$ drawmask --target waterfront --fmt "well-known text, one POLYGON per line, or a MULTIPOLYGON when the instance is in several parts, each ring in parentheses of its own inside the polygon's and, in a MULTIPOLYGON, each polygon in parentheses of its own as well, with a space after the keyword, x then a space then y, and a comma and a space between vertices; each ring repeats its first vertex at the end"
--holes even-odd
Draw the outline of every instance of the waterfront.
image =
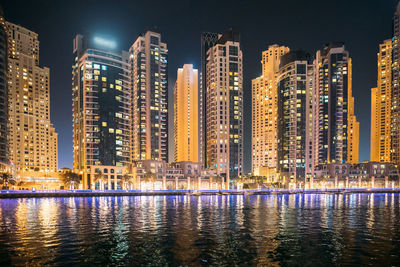
POLYGON ((169 266, 186 265, 192 266, 260 265, 400 265, 400 193, 364 193, 347 195, 329 194, 256 195, 252 196, 237 195, 227 196, 140 196, 0 199, 0 266, 21 265, 134 265, 169 266))

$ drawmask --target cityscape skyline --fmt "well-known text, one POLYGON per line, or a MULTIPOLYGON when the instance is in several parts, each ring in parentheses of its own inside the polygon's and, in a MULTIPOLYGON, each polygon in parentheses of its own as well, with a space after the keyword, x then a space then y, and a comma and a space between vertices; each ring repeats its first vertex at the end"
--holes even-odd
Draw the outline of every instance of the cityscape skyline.
MULTIPOLYGON (((51 108, 52 112, 51 117, 59 136, 59 167, 72 167, 72 151, 72 128, 72 114, 67 114, 66 110, 71 111, 71 104, 65 108, 63 102, 69 103, 71 90, 70 79, 70 72, 59 71, 65 67, 57 65, 48 59, 51 49, 47 48, 49 36, 46 35, 46 29, 37 29, 32 23, 43 23, 43 20, 29 20, 25 21, 17 16, 14 19, 12 3, 3 4, 7 20, 20 25, 37 33, 41 44, 41 65, 50 67, 52 75, 51 82, 51 89, 52 95, 51 108), (62 80, 70 81, 65 84, 62 80)), ((370 44, 374 49, 373 53, 361 53, 358 49, 354 49, 355 44, 343 38, 338 38, 344 42, 353 59, 353 95, 355 99, 355 106, 356 114, 361 126, 360 135, 360 161, 370 159, 369 154, 370 88, 376 87, 376 54, 378 50, 378 44, 391 36, 390 32, 381 38, 376 36, 376 43, 370 44), (362 66, 365 61, 373 63, 374 69, 362 66)), ((244 107, 248 106, 251 101, 251 80, 260 75, 260 61, 262 51, 266 50, 268 46, 277 43, 291 47, 295 50, 302 48, 313 55, 324 43, 337 40, 329 39, 315 42, 310 39, 291 43, 284 40, 273 40, 269 43, 260 42, 254 37, 249 37, 250 30, 244 32, 239 25, 233 28, 239 31, 242 36, 241 40, 243 49, 244 71, 243 85, 244 95, 244 107), (297 44, 314 47, 314 50, 307 47, 301 47, 297 44), (250 44, 259 48, 250 50, 250 44)), ((183 34, 188 36, 188 42, 196 44, 197 48, 190 46, 190 53, 185 51, 183 59, 178 57, 174 58, 174 55, 179 55, 173 41, 168 35, 168 27, 161 26, 162 37, 168 45, 169 53, 169 99, 172 100, 171 94, 173 90, 177 68, 184 64, 193 63, 194 68, 199 68, 200 52, 200 35, 201 31, 214 31, 205 25, 201 30, 183 34)), ((244 162, 244 172, 249 172, 251 168, 251 122, 251 108, 244 108, 244 162)), ((380 31, 390 29, 396 1, 383 7, 391 14, 382 23, 386 27, 377 27, 380 31)), ((67 57, 69 61, 62 60, 63 64, 70 69, 71 42, 72 38, 68 38, 67 43, 60 47, 68 47, 68 53, 56 53, 62 55, 52 55, 56 58, 60 56, 67 57)), ((120 48, 125 50, 129 49, 129 44, 120 38, 118 42, 120 48)), ((138 34, 132 34, 129 38, 132 44, 138 34)), ((137 27, 138 33, 143 32, 147 27, 137 27)), ((74 34, 79 33, 79 26, 74 30, 74 34)), ((119 34, 124 34, 122 30, 118 28, 119 34)), ((221 26, 221 31, 225 30, 226 27, 221 26)), ((174 107, 170 101, 169 108, 174 107)), ((63 43, 66 38, 60 37, 63 43)), ((151 25, 149 20, 144 23, 151 25)), ((118 39, 117 34, 112 38, 118 39)), ((170 131, 169 138, 173 137, 170 131)), ((169 126, 171 130, 171 117, 169 126)), ((129 25, 121 25, 122 28, 129 25)), ((269 34, 267 29, 265 35, 269 34)), ((384 8, 379 6, 380 10, 384 8)))

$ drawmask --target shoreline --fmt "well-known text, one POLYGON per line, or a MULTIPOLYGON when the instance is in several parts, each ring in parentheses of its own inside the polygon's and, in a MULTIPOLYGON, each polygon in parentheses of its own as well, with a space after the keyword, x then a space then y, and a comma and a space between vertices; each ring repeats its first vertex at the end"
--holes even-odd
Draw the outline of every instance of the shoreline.
POLYGON ((370 189, 365 188, 353 189, 297 189, 293 190, 285 189, 257 190, 259 189, 235 190, 157 190, 151 191, 129 190, 48 190, 31 191, 7 190, 0 190, 0 199, 17 198, 35 198, 58 197, 91 197, 114 196, 185 196, 220 195, 275 195, 298 194, 345 194, 368 193, 400 193, 400 188, 376 188, 370 189))

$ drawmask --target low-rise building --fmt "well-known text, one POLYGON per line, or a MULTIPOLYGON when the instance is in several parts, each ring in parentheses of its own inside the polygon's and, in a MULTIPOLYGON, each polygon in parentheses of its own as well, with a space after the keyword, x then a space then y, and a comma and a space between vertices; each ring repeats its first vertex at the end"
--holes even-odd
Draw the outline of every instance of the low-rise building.
POLYGON ((142 190, 198 190, 223 189, 224 185, 222 177, 216 175, 215 171, 203 169, 201 163, 185 161, 186 162, 177 162, 169 164, 162 161, 148 160, 144 160, 142 161, 137 161, 135 165, 133 173, 135 184, 135 189, 142 190))
POLYGON ((384 188, 399 187, 400 185, 398 169, 394 164, 381 162, 364 162, 359 164, 337 163, 324 164, 316 166, 313 178, 309 187, 316 188, 384 188))
POLYGON ((109 190, 124 190, 133 188, 133 181, 132 176, 128 174, 129 171, 127 167, 123 166, 89 166, 87 173, 92 177, 90 185, 90 189, 109 190))
POLYGON ((65 189, 64 184, 61 177, 61 172, 47 171, 43 171, 27 170, 23 169, 17 173, 16 178, 16 184, 10 189, 15 189, 38 190, 56 190, 65 189))

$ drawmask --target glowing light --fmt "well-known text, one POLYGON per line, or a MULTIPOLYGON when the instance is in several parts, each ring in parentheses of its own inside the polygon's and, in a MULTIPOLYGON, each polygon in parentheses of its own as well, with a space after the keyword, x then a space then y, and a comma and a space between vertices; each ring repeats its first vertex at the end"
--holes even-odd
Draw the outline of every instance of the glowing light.
POLYGON ((110 40, 99 37, 94 37, 94 42, 99 45, 113 49, 116 48, 117 45, 115 41, 110 40))

